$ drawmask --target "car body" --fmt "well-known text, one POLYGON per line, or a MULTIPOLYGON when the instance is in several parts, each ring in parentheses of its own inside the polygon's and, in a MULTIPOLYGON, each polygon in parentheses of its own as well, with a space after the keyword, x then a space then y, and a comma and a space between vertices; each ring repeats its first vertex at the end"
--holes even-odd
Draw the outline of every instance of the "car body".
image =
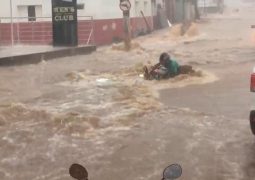
MULTIPOLYGON (((250 111, 250 125, 252 133, 255 135, 255 111, 254 109, 250 111)), ((255 92, 255 67, 252 74, 251 74, 250 89, 251 92, 255 92)))

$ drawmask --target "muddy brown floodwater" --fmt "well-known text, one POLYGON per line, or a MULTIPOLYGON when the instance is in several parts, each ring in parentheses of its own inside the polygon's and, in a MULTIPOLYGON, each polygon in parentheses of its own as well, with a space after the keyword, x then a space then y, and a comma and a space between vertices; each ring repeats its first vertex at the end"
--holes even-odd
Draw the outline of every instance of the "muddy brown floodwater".
MULTIPOLYGON (((209 16, 193 25, 188 36, 176 37, 176 33, 168 29, 158 31, 146 36, 135 39, 132 51, 128 52, 123 51, 120 45, 109 46, 99 48, 97 52, 86 56, 67 57, 33 65, 0 68, 0 179, 9 180, 17 179, 22 180, 69 180, 68 167, 74 163, 80 163, 88 167, 90 179, 107 179, 111 180, 124 179, 136 179, 145 180, 160 179, 163 168, 172 163, 179 163, 183 166, 184 172, 182 179, 228 179, 251 179, 255 176, 254 167, 254 141, 249 131, 248 121, 241 115, 233 121, 234 117, 228 117, 227 112, 237 112, 238 108, 230 103, 233 97, 244 96, 248 99, 245 91, 229 91, 228 87, 237 87, 243 90, 247 84, 241 83, 252 68, 255 52, 253 37, 253 30, 248 28, 255 22, 255 11, 254 6, 243 6, 239 13, 229 10, 225 14, 209 16), (168 52, 182 64, 189 64, 194 66, 198 73, 192 76, 183 75, 167 81, 144 81, 139 75, 144 64, 157 62, 158 57, 162 51, 168 52), (213 104, 223 111, 211 111, 210 108, 217 108, 213 104), (234 77, 228 79, 230 72, 234 77), (226 101, 217 101, 217 97, 226 101), (211 102, 205 101, 209 96, 211 102), (248 70, 244 71, 238 70, 243 68, 248 70)), ((236 104, 245 102, 237 99, 236 104)))

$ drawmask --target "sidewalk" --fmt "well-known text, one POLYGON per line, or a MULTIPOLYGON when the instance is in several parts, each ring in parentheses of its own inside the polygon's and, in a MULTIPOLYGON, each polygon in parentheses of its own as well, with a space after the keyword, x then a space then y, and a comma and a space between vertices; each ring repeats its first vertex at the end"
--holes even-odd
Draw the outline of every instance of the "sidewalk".
POLYGON ((43 60, 50 60, 56 58, 64 57, 69 56, 73 56, 83 54, 88 54, 96 50, 96 46, 92 46, 92 45, 88 46, 68 47, 63 47, 43 46, 39 46, 17 45, 19 46, 15 46, 11 47, 11 46, 0 47, 0 66, 22 65, 27 64, 34 64, 39 62, 43 60))

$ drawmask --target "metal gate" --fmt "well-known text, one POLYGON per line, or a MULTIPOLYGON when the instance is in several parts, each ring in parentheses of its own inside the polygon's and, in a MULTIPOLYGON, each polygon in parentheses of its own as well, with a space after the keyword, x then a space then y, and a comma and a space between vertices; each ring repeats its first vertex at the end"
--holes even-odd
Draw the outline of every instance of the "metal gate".
MULTIPOLYGON (((6 17, 0 17, 0 46, 25 44, 28 45, 52 45, 52 17, 37 17, 34 19, 32 19, 36 21, 29 21, 29 17, 12 17, 14 18, 6 17)), ((78 45, 95 45, 94 36, 94 21, 92 16, 78 16, 78 45)))

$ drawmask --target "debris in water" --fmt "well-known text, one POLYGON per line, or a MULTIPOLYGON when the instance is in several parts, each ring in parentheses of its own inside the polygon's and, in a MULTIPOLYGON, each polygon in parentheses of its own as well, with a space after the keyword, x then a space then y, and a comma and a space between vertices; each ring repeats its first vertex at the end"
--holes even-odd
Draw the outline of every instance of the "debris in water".
POLYGON ((187 35, 189 37, 193 37, 199 35, 199 31, 196 23, 191 23, 187 29, 186 28, 186 32, 184 29, 184 25, 182 24, 178 24, 172 27, 170 31, 170 36, 176 38, 187 35))
POLYGON ((200 70, 195 70, 193 73, 189 74, 183 74, 179 75, 174 78, 170 78, 169 80, 165 81, 146 81, 149 83, 156 83, 155 89, 157 90, 171 88, 178 88, 185 87, 190 85, 201 84, 205 84, 214 82, 218 80, 218 77, 217 77, 213 74, 212 73, 200 70))
POLYGON ((69 81, 76 82, 80 81, 81 80, 86 78, 85 75, 79 72, 71 72, 67 74, 66 73, 66 77, 67 77, 69 81))
POLYGON ((107 86, 112 85, 113 82, 109 79, 105 78, 98 78, 100 79, 96 79, 96 82, 98 86, 107 86))
POLYGON ((106 83, 110 80, 106 78, 102 78, 95 80, 99 83, 106 83))
POLYGON ((175 25, 171 28, 170 33, 172 37, 180 37, 181 35, 181 26, 183 25, 180 24, 176 24, 178 25, 175 25))
MULTIPOLYGON (((112 50, 125 51, 127 51, 124 43, 120 43, 118 44, 113 44, 112 46, 112 50)), ((142 48, 140 44, 136 42, 132 42, 131 45, 130 51, 131 50, 137 49, 141 50, 144 50, 144 48, 142 48)))
POLYGON ((186 33, 187 36, 190 37, 198 36, 199 35, 199 31, 196 23, 192 23, 186 33))
POLYGON ((204 76, 203 72, 200 70, 196 70, 198 71, 195 71, 190 74, 191 76, 202 77, 204 76))
POLYGON ((144 64, 139 62, 140 63, 135 64, 134 66, 122 69, 116 73, 118 73, 118 75, 121 74, 127 76, 135 76, 139 75, 138 76, 143 73, 143 70, 144 64))

